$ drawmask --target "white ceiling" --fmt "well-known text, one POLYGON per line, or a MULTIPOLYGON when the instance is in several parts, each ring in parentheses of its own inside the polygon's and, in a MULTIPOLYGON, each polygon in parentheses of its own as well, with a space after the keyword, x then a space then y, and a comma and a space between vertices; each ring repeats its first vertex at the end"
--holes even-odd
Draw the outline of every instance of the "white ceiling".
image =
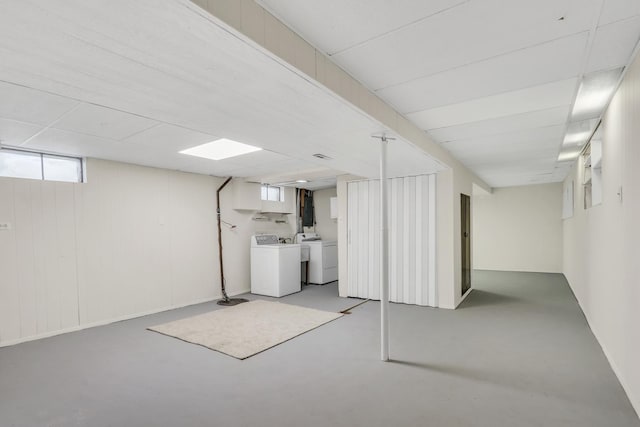
MULTIPOLYGON (((340 171, 367 177, 378 175, 378 149, 370 135, 384 130, 380 125, 320 85, 313 84, 288 66, 218 25, 215 19, 187 0, 114 0, 110 1, 52 0, 45 2, 17 1, 1 2, 0 11, 0 142, 4 145, 71 155, 94 157, 213 175, 255 177, 321 168, 336 175, 340 171), (225 160, 215 161, 179 154, 178 151, 223 137, 258 146, 265 150, 225 160), (317 152, 332 158, 322 161, 312 156, 317 152)), ((436 172, 443 166, 405 141, 397 140, 390 151, 389 172, 391 176, 436 172)))
POLYGON ((434 1, 412 0, 393 1, 377 0, 260 0, 261 4, 354 77, 423 129, 493 187, 560 181, 567 175, 569 165, 557 161, 578 87, 583 77, 599 71, 616 69, 628 64, 640 36, 640 0, 440 0, 434 1))

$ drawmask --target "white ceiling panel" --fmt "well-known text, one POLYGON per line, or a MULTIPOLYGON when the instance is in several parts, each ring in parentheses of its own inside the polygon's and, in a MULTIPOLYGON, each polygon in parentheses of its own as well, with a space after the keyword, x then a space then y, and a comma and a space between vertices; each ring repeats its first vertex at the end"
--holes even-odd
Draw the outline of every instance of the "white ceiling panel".
POLYGON ((429 130, 429 134, 437 141, 441 142, 445 142, 457 140, 470 139, 474 137, 480 137, 542 127, 558 125, 565 123, 569 113, 570 105, 567 105, 548 109, 507 116, 503 117, 475 122, 471 122, 459 125, 429 130))
POLYGON ((340 65, 370 88, 376 90, 461 66, 584 31, 589 29, 597 9, 590 1, 586 7, 584 2, 568 0, 518 0, 506 2, 501 0, 472 1, 434 16, 402 30, 390 33, 364 44, 332 56, 340 65), (566 15, 564 20, 557 20, 566 15))
POLYGON ((602 11, 600 18, 599 25, 604 25, 634 16, 640 15, 640 1, 636 0, 604 0, 602 11))
MULTIPOLYGON (((206 173, 245 173, 297 165, 304 169, 315 164, 362 176, 378 176, 377 154, 370 150, 370 135, 382 130, 379 124, 321 85, 313 84, 304 76, 220 26, 209 14, 187 0, 85 2, 81 1, 53 0, 45 2, 7 2, 0 17, 0 50, 3 54, 0 79, 47 93, 52 93, 93 105, 80 107, 54 126, 68 130, 50 129, 29 143, 30 147, 69 154, 99 157, 128 162, 206 173), (230 138, 294 158, 290 163, 254 160, 237 160, 238 165, 188 159, 177 153, 178 149, 211 141, 213 136, 230 138), (322 161, 311 155, 318 152, 334 154, 334 160, 322 161)), ((411 163, 423 173, 430 173, 435 162, 416 162, 414 153, 402 152, 408 159, 399 154, 394 158, 401 165, 411 163)), ((38 123, 38 98, 25 100, 24 116, 15 118, 38 123)), ((63 109, 43 124, 50 124, 69 109, 63 109)), ((8 108, 3 95, 0 99, 1 113, 8 108)))
POLYGON ((288 156, 265 150, 263 150, 254 152, 231 158, 220 161, 223 162, 226 160, 231 164, 238 168, 242 167, 246 168, 250 171, 252 167, 257 167, 274 166, 275 169, 285 166, 297 161, 288 156))
MULTIPOLYGON (((261 0, 263 4, 315 46, 331 54, 336 63, 429 133, 439 143, 528 130, 534 135, 540 127, 567 124, 580 78, 595 71, 614 69, 627 64, 640 35, 640 1, 636 0, 519 0, 506 2, 499 0, 468 1, 427 17, 424 12, 432 5, 439 10, 441 3, 428 2, 336 1, 323 2, 276 0, 261 0)), ((479 150, 504 161, 492 164, 495 180, 490 182, 502 185, 556 180, 564 171, 546 171, 537 175, 531 170, 509 168, 510 158, 500 157, 507 144, 498 139, 479 150), (509 175, 515 180, 509 184, 509 175)), ((557 136, 548 140, 544 153, 549 159, 559 152, 562 141, 557 136)), ((453 153, 465 159, 469 152, 460 150, 453 153)), ((540 153, 527 153, 533 162, 540 153)), ((517 158, 519 165, 526 165, 526 158, 517 158)))
POLYGON ((403 0, 391 2, 387 0, 357 0, 353 1, 335 0, 318 1, 314 0, 258 0, 264 7, 285 22, 290 23, 292 29, 307 39, 316 41, 317 48, 330 55, 379 36, 417 22, 442 11, 468 2, 470 0, 403 0))
POLYGON ((487 182, 491 182, 492 187, 510 187, 523 186, 556 182, 561 180, 554 180, 549 174, 547 180, 537 179, 529 172, 524 173, 496 174, 483 174, 482 177, 487 182))
POLYGON ((82 157, 82 156, 112 159, 111 155, 115 148, 122 147, 119 142, 96 137, 89 135, 49 128, 27 142, 22 147, 28 149, 37 150, 59 154, 63 154, 82 157))
MULTIPOLYGON (((1 81, 0 82, 0 117, 13 120, 47 126, 78 105, 77 101, 48 93, 1 81)), ((7 66, 7 61, 3 59, 2 69, 7 66)))
MULTIPOLYGON (((320 166, 367 177, 378 176, 378 158, 370 136, 383 130, 379 124, 326 89, 228 29, 188 0, 86 2, 79 0, 52 0, 45 2, 5 2, 0 17, 0 119, 64 128, 68 131, 49 128, 25 144, 33 148, 209 174, 245 176, 320 166), (176 151, 221 137, 229 138, 264 148, 261 155, 218 162, 181 155, 176 151), (319 152, 333 157, 324 161, 311 156, 319 152)), ((598 23, 601 1, 595 0, 487 0, 315 1, 261 0, 263 4, 314 45, 331 54, 336 63, 397 107, 444 145, 494 185, 553 180, 565 171, 553 167, 563 137, 540 130, 564 126, 581 75, 595 69, 611 69, 626 63, 640 32, 640 0, 606 0, 598 23), (588 31, 596 30, 588 64, 583 58, 588 31)), ((393 176, 434 172, 443 166, 401 139, 390 145, 389 173, 393 176)), ((24 127, 3 131, 17 142, 31 131, 24 127)))
POLYGON ((392 103, 401 113, 409 113, 462 102, 468 100, 538 85, 574 77, 580 73, 584 54, 588 38, 588 31, 492 58, 398 85, 379 90, 378 95, 392 103))
POLYGON ((71 131, 114 140, 121 140, 127 137, 143 131, 160 123, 154 120, 128 113, 96 105, 83 103, 56 122, 52 126, 58 129, 71 131))
POLYGON ((28 123, 25 123, 13 120, 5 119, 0 118, 0 146, 1 144, 16 146, 20 145, 43 129, 44 127, 28 123))
POLYGON ((465 123, 491 119, 522 113, 547 109, 572 103, 577 81, 577 79, 569 79, 561 81, 482 98, 461 103, 408 114, 406 116, 423 129, 441 128, 465 123))
MULTIPOLYGON (((640 37, 640 16, 615 23, 600 27, 597 30, 586 70, 587 73, 590 72, 620 67, 626 65, 640 37)), ((636 3, 640 4, 640 0, 636 3)))
POLYGON ((564 136, 565 125, 559 125, 529 129, 519 131, 472 138, 448 142, 441 144, 447 148, 453 145, 465 144, 468 146, 475 146, 481 148, 489 148, 494 145, 498 145, 509 144, 515 146, 520 146, 520 144, 530 142, 545 141, 552 140, 556 147, 561 143, 564 136))
POLYGON ((474 167, 480 173, 486 175, 492 175, 497 176, 507 174, 520 174, 532 176, 535 175, 552 174, 554 169, 555 159, 547 157, 539 157, 530 161, 515 158, 510 161, 510 166, 498 172, 495 168, 495 164, 488 163, 474 167))
MULTIPOLYGON (((545 160, 552 168, 557 158, 557 150, 553 145, 551 141, 540 141, 536 144, 529 143, 518 146, 506 145, 498 148, 499 154, 492 153, 486 150, 482 151, 478 150, 474 152, 465 149, 460 146, 452 146, 451 152, 456 154, 462 162, 477 171, 481 170, 481 166, 493 166, 506 163, 512 168, 517 162, 521 165, 533 165, 536 161, 545 160)), ((506 170, 508 167, 500 169, 506 170)))
MULTIPOLYGON (((503 165, 503 167, 497 168, 503 172, 517 164, 524 166, 526 170, 527 165, 533 166, 536 161, 546 161, 551 169, 555 163, 557 158, 557 149, 548 142, 543 141, 537 147, 530 143, 525 146, 514 147, 509 145, 499 148, 500 154, 491 153, 487 151, 476 151, 475 154, 459 147, 451 150, 459 159, 464 164, 474 169, 474 171, 479 172, 484 168, 494 168, 499 165, 503 165), (505 163, 509 166, 504 167, 505 163)), ((516 169, 521 170, 520 165, 516 169)))
POLYGON ((123 142, 145 146, 151 148, 158 148, 170 150, 177 152, 189 148, 219 139, 219 136, 215 136, 173 125, 163 123, 143 131, 124 139, 123 142))

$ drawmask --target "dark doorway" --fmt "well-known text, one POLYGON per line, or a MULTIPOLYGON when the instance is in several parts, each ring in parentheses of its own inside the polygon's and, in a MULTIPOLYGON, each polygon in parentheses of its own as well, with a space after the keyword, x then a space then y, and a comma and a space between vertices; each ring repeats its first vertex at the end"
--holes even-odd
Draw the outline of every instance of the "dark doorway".
POLYGON ((470 196, 461 193, 461 266, 462 288, 461 292, 463 296, 471 287, 471 243, 470 196))

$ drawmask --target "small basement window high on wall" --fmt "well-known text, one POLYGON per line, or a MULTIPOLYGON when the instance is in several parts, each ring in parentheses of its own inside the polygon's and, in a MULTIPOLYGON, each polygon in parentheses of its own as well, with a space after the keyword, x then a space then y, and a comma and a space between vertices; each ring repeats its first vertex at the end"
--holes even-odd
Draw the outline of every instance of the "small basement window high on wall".
POLYGON ((7 177, 69 182, 74 182, 78 183, 83 182, 83 168, 82 159, 74 157, 56 155, 13 149, 2 148, 0 151, 0 177, 7 177))
POLYGON ((274 201, 284 202, 284 191, 282 187, 269 185, 270 184, 262 184, 261 191, 261 200, 274 201))

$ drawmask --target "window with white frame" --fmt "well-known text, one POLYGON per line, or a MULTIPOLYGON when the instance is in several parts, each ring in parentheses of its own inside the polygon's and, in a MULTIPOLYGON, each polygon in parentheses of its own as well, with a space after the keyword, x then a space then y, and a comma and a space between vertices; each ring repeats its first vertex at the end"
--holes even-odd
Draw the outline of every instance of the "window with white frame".
POLYGON ((74 157, 56 155, 13 149, 2 148, 0 151, 0 176, 5 177, 21 178, 56 181, 71 182, 83 182, 83 168, 82 159, 74 157))
POLYGON ((269 185, 270 184, 262 184, 261 191, 261 200, 272 201, 277 201, 284 202, 284 190, 282 187, 269 185))

